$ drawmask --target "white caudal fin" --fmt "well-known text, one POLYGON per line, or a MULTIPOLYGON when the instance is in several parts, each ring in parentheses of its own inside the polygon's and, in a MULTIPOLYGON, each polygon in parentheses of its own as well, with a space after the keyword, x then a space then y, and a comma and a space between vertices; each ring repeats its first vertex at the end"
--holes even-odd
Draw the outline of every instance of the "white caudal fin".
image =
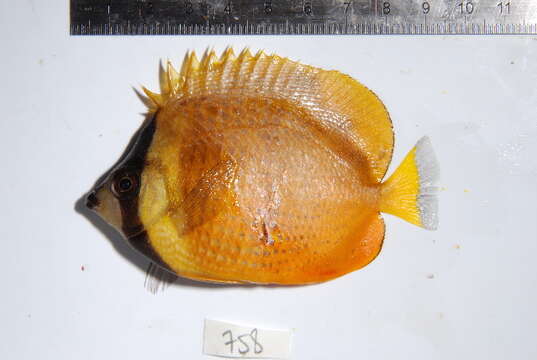
POLYGON ((437 182, 439 178, 439 167, 430 141, 428 137, 423 137, 408 154, 400 165, 387 181, 383 183, 381 193, 380 210, 397 216, 409 222, 429 230, 435 230, 438 226, 438 211, 437 182))

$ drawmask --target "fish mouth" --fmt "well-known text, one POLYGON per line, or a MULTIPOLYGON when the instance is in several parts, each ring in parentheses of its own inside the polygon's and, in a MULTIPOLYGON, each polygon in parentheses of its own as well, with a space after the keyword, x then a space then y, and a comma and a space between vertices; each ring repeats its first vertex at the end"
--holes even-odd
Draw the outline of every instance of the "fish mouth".
POLYGON ((86 207, 91 210, 95 210, 99 205, 100 202, 95 193, 95 191, 91 191, 86 197, 86 207))

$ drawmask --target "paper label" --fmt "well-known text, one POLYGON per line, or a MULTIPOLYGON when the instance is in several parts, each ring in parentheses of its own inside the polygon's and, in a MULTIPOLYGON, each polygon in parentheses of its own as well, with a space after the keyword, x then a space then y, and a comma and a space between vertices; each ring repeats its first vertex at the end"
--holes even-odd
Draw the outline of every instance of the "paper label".
POLYGON ((232 358, 257 358, 288 359, 290 354, 291 331, 287 330, 275 330, 256 327, 241 326, 225 322, 206 319, 204 330, 204 344, 203 350, 204 354, 232 358))

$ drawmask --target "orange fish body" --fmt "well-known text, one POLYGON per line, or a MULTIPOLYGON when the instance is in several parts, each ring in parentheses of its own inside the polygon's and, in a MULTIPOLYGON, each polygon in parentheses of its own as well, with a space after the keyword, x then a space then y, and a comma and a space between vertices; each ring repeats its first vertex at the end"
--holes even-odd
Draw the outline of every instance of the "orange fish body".
POLYGON ((114 196, 122 215, 111 223, 122 229, 128 240, 157 263, 178 275, 196 280, 220 282, 272 284, 305 284, 326 281, 365 266, 379 254, 384 238, 384 223, 379 212, 390 212, 420 226, 433 229, 436 225, 436 199, 434 189, 436 167, 430 146, 426 139, 419 142, 388 181, 381 183, 392 156, 394 135, 388 113, 379 99, 369 90, 351 78, 335 71, 326 71, 281 58, 260 53, 254 56, 245 50, 236 58, 230 49, 219 60, 210 52, 199 63, 193 54, 187 57, 180 74, 169 65, 162 87, 162 94, 146 93, 153 102, 151 139, 145 141, 143 156, 136 155, 138 170, 127 161, 111 173, 127 174, 125 169, 138 175, 127 175, 137 192, 127 200, 121 198, 123 176, 113 175, 95 190, 99 211, 106 220, 114 201, 106 198, 114 196))

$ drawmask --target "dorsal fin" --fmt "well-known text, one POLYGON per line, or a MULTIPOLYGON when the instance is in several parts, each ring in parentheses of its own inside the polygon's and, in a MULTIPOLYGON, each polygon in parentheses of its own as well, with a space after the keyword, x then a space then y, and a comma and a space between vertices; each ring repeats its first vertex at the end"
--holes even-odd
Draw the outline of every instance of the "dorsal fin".
POLYGON ((207 52, 199 62, 194 51, 186 55, 180 72, 177 72, 169 61, 161 83, 161 95, 142 88, 153 104, 152 110, 165 107, 168 101, 209 95, 256 96, 284 99, 300 106, 325 125, 338 128, 346 133, 350 139, 368 159, 374 179, 380 182, 385 174, 391 159, 394 139, 391 121, 385 107, 374 93, 352 78, 337 71, 327 71, 274 55, 268 55, 261 51, 254 55, 246 48, 237 57, 231 48, 227 48, 219 59, 213 50, 207 52))

